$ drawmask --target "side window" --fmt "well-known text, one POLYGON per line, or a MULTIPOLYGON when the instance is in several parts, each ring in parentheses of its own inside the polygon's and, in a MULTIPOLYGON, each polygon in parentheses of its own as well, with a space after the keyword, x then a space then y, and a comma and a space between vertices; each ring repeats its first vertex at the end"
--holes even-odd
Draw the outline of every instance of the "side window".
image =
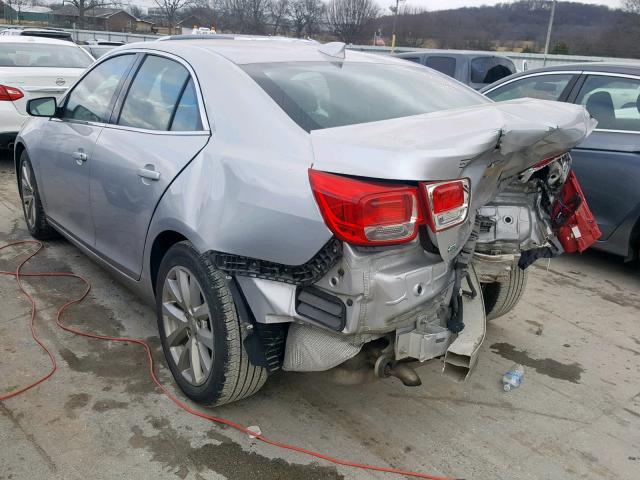
POLYGON ((125 75, 134 58, 134 54, 128 54, 115 57, 105 61, 89 72, 77 85, 68 97, 65 107, 63 118, 86 121, 101 122, 108 121, 107 117, 110 113, 109 109, 112 99, 121 80, 125 75))
POLYGON ((576 99, 576 103, 583 105, 598 122, 597 129, 623 130, 640 132, 640 79, 600 76, 593 75, 587 77, 576 99))
POLYGON ((203 129, 199 112, 196 92, 193 80, 190 78, 183 92, 180 100, 176 108, 174 116, 171 125, 170 130, 175 131, 198 131, 203 129))
POLYGON ((498 57, 488 57, 476 57, 471 62, 471 83, 482 84, 490 84, 516 72, 514 65, 510 60, 498 57))
POLYGON ((165 131, 170 129, 171 120, 181 95, 189 79, 189 73, 181 64, 169 59, 152 55, 148 55, 143 62, 130 86, 123 104, 118 123, 120 125, 151 130, 165 131))
POLYGON ((573 77, 573 74, 559 74, 555 75, 546 75, 534 76, 516 80, 498 88, 484 94, 495 101, 503 101, 526 97, 545 100, 550 100, 557 101, 573 77))
POLYGON ((426 66, 434 69, 438 71, 451 77, 455 78, 455 74, 456 62, 455 58, 451 57, 441 56, 431 56, 426 58, 426 66))

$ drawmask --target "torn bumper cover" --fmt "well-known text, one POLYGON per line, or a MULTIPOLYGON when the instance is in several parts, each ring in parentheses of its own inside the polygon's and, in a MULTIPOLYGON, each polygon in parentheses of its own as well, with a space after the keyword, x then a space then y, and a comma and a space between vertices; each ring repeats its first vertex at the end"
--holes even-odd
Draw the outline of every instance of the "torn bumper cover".
MULTIPOLYGON (((493 277, 500 278, 514 267, 523 249, 542 247, 555 239, 553 230, 547 226, 553 211, 530 192, 537 192, 539 177, 523 179, 518 177, 544 159, 561 156, 591 133, 596 124, 583 108, 572 105, 524 99, 366 124, 311 131, 315 160, 313 168, 327 172, 399 182, 421 182, 448 179, 467 178, 471 186, 469 211, 465 222, 447 230, 434 231, 425 225, 416 241, 392 247, 357 247, 344 243, 340 260, 312 285, 298 285, 258 278, 238 277, 238 281, 257 321, 264 323, 291 322, 283 368, 288 370, 317 371, 335 367, 357 354, 365 344, 381 338, 389 342, 382 355, 394 362, 416 359, 422 361, 444 356, 444 372, 458 378, 465 378, 474 365, 485 334, 485 316, 480 283, 470 262, 475 250, 493 277), (518 219, 519 227, 496 232, 491 240, 481 230, 483 217, 490 216, 518 219), (482 243, 497 240, 506 244, 515 243, 516 248, 502 252, 499 259, 492 258, 496 253, 482 243), (495 207, 490 204, 505 191, 504 203, 495 207), (520 189, 508 190, 515 180, 523 184, 520 189)), ((563 211, 557 213, 569 218, 576 212, 563 211)))

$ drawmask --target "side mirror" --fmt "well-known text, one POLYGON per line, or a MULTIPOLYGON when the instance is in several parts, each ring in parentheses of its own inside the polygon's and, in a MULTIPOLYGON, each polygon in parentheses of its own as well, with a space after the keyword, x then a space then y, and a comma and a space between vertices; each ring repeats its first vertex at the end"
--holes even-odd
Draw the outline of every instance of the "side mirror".
POLYGON ((27 106, 26 110, 29 115, 37 117, 52 117, 56 114, 57 108, 57 103, 55 97, 44 97, 40 98, 32 99, 27 102, 27 106))

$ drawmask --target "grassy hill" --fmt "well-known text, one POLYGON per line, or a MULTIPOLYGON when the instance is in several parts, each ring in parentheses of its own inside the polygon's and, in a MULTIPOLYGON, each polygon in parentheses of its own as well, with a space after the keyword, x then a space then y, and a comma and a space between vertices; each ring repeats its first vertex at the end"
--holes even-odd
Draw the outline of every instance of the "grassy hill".
MULTIPOLYGON (((420 46, 441 48, 495 50, 505 49, 543 52, 549 13, 549 2, 538 0, 524 0, 517 2, 478 7, 399 15, 397 31, 400 46, 420 46)), ((597 55, 640 58, 640 15, 635 15, 603 6, 589 5, 573 2, 558 2, 550 46, 558 52, 579 55, 597 55)), ((393 17, 389 15, 377 19, 375 27, 380 28, 385 36, 390 37, 393 17)))

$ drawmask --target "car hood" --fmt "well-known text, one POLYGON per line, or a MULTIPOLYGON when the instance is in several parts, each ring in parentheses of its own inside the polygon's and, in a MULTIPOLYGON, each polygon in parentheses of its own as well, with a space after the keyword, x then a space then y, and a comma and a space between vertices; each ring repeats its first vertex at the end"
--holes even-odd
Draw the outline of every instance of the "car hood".
POLYGON ((475 106, 376 122, 312 131, 310 135, 314 152, 314 169, 343 174, 393 180, 436 180, 456 178, 462 175, 465 168, 476 159, 491 154, 493 161, 503 163, 503 173, 517 173, 545 158, 566 152, 590 134, 597 124, 583 107, 564 103, 529 99, 519 99, 500 103, 487 103, 475 106))

